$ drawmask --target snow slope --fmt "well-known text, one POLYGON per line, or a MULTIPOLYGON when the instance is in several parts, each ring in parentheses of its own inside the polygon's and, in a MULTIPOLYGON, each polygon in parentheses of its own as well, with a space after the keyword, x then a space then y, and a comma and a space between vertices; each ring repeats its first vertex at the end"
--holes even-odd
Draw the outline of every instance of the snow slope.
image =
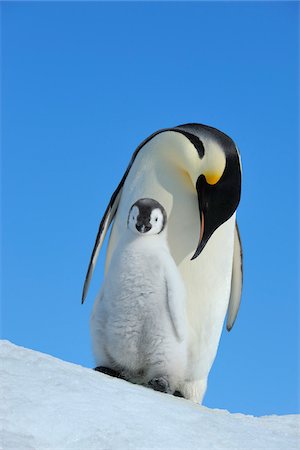
POLYGON ((239 414, 231 414, 226 411, 208 409, 183 399, 156 392, 73 364, 67 363, 47 355, 16 346, 7 341, 0 341, 1 371, 1 399, 0 412, 1 426, 0 449, 7 450, 81 449, 79 450, 122 449, 247 449, 300 449, 299 416, 294 415, 262 417, 258 418, 239 414))

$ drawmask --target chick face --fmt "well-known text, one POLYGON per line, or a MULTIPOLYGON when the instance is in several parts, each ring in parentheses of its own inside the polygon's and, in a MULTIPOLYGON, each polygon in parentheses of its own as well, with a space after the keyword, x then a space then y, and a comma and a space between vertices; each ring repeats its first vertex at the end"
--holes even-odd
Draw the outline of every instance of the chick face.
POLYGON ((167 218, 165 210, 161 204, 155 200, 150 198, 143 198, 145 199, 140 199, 134 203, 130 209, 128 217, 128 228, 133 232, 142 235, 152 235, 159 234, 164 228, 166 224, 167 218))

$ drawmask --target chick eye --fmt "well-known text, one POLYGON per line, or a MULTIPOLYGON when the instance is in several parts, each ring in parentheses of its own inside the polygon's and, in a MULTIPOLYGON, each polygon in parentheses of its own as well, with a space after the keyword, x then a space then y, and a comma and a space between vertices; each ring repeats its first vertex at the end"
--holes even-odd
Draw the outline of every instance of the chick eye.
POLYGON ((156 223, 158 220, 157 216, 155 219, 156 223))

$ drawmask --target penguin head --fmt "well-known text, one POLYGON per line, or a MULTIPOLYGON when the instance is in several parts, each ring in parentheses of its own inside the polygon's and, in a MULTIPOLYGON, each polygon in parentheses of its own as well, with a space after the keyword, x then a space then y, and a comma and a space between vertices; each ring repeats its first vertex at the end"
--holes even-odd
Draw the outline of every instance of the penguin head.
POLYGON ((198 244, 191 259, 197 258, 203 250, 214 232, 234 214, 240 201, 241 189, 241 163, 238 149, 231 138, 217 129, 204 125, 191 123, 178 126, 174 128, 163 129, 156 132, 144 141, 136 151, 134 158, 143 146, 148 145, 148 149, 165 169, 159 174, 161 183, 171 193, 177 182, 187 190, 187 188, 198 204, 199 216, 198 244), (168 166, 175 175, 171 181, 168 173, 168 166))
POLYGON ((166 224, 167 218, 166 212, 164 208, 160 203, 153 199, 149 198, 145 198, 137 200, 131 207, 128 216, 128 222, 127 220, 128 227, 131 231, 140 235, 153 235, 161 233, 164 229, 166 224))

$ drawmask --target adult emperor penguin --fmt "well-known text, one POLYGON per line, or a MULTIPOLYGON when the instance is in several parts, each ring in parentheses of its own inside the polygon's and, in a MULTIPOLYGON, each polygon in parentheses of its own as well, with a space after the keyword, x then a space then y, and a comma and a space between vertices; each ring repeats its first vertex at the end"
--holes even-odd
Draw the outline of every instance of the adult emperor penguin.
POLYGON ((232 139, 222 132, 209 126, 197 124, 186 124, 171 128, 162 129, 152 134, 138 146, 120 183, 112 196, 100 224, 83 289, 82 301, 84 301, 102 243, 110 225, 113 221, 106 257, 106 272, 116 248, 126 229, 128 212, 132 204, 141 198, 153 198, 164 205, 168 218, 167 231, 169 248, 183 279, 187 293, 186 302, 188 321, 188 361, 184 384, 180 392, 186 397, 201 403, 206 390, 208 375, 216 355, 225 315, 227 310, 227 330, 232 328, 239 309, 242 284, 242 254, 235 212, 240 200, 241 182, 241 165, 238 151, 232 139))
POLYGON ((148 386, 160 391, 173 394, 181 391, 181 385, 185 378, 187 359, 187 327, 184 284, 179 271, 168 249, 166 234, 167 217, 163 206, 153 199, 138 199, 129 211, 127 226, 112 257, 100 294, 95 302, 91 319, 91 330, 93 349, 98 371, 106 373, 113 370, 116 375, 129 381, 148 386))

